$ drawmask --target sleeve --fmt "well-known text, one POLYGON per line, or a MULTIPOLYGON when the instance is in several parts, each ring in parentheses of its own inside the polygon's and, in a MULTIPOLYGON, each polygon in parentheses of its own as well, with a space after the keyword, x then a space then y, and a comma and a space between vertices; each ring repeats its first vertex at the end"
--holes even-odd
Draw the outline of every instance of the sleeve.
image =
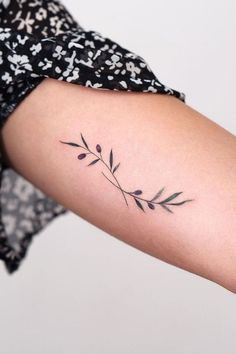
MULTIPOLYGON (((185 94, 160 82, 147 63, 143 58, 94 30, 87 31, 79 28, 61 33, 45 37, 14 28, 9 27, 0 27, 0 123, 2 128, 11 113, 17 106, 43 79, 48 77, 97 89, 132 91, 172 95, 185 102, 185 94)), ((15 171, 4 164, 0 153, 0 258, 4 263, 9 274, 17 270, 25 257, 34 236, 58 215, 65 214, 67 210, 44 194, 15 171)))
MULTIPOLYGON (((22 81, 48 77, 90 87, 114 90, 120 90, 142 92, 148 92, 172 95, 185 102, 185 94, 167 86, 159 81, 152 71, 147 62, 141 57, 118 44, 110 39, 103 36, 98 31, 70 31, 46 38, 40 38, 30 34, 8 28, 0 28, 0 61, 2 64, 0 80, 0 84, 2 89, 16 84, 22 81)), ((7 105, 3 103, 1 109, 1 114, 3 118, 7 115, 7 105)))

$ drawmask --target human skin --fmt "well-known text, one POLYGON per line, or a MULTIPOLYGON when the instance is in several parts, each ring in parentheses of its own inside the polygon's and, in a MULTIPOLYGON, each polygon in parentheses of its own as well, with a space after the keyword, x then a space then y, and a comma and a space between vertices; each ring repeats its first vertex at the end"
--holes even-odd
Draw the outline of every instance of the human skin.
POLYGON ((24 99, 10 116, 1 131, 1 146, 6 163, 49 196, 79 216, 116 238, 156 258, 216 283, 236 294, 236 140, 235 136, 198 111, 172 96, 159 94, 96 89, 47 78, 24 99), (144 210, 138 205, 133 196, 120 191, 143 191, 135 196, 150 200, 163 186, 164 190, 157 201, 164 200, 175 193, 182 192, 170 202, 174 203, 189 200, 179 205, 168 205, 171 212, 158 203, 153 210, 141 200, 144 210), (88 166, 96 157, 92 153, 79 160, 78 155, 86 152, 82 136, 92 152, 99 155, 97 145, 102 149, 103 160, 88 166), (113 167, 121 163, 113 175, 109 169, 111 148, 113 153, 113 167), (84 146, 84 148, 67 144, 69 142, 84 146))

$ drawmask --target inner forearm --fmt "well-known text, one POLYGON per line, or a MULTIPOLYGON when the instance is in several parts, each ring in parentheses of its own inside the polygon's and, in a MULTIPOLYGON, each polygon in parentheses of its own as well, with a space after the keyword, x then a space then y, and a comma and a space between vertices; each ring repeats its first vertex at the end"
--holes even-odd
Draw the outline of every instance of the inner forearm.
POLYGON ((113 236, 159 259, 204 277, 218 283, 236 293, 236 185, 236 138, 230 133, 198 112, 173 97, 147 94, 108 92, 79 87, 71 84, 46 80, 8 121, 3 132, 7 155, 12 165, 27 178, 53 198, 86 220, 113 236))

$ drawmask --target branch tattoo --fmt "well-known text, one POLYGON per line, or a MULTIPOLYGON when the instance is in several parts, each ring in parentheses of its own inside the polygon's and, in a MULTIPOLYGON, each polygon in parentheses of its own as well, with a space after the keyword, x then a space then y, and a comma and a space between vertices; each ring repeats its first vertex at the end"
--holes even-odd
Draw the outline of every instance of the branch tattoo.
POLYGON ((193 201, 195 199, 189 199, 177 202, 173 202, 174 199, 183 192, 178 192, 173 194, 168 197, 161 200, 162 201, 156 201, 161 197, 165 187, 163 187, 155 194, 153 198, 149 200, 142 197, 143 191, 139 189, 130 192, 123 189, 120 184, 115 175, 115 173, 119 167, 121 163, 114 165, 114 158, 112 149, 110 150, 109 159, 109 165, 105 162, 102 156, 102 150, 101 145, 97 144, 96 147, 96 152, 91 151, 84 137, 81 132, 82 145, 72 142, 67 142, 59 140, 61 143, 70 145, 71 146, 84 149, 86 152, 81 153, 78 155, 78 159, 81 160, 85 159, 87 155, 91 155, 96 158, 90 162, 87 166, 91 166, 94 165, 100 161, 107 168, 114 179, 116 183, 112 181, 102 172, 101 172, 107 180, 120 190, 123 196, 125 202, 128 207, 127 196, 132 197, 138 207, 145 213, 145 206, 152 210, 158 205, 167 211, 173 213, 169 206, 178 206, 182 205, 187 202, 193 201))

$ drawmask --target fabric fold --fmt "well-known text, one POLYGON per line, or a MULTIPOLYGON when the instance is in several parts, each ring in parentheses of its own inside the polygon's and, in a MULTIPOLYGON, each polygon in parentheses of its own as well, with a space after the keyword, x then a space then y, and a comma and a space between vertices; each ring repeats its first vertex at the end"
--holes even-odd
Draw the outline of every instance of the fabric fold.
POLYGON ((55 79, 83 85, 88 87, 103 88, 113 90, 140 91, 144 92, 163 93, 173 95, 185 102, 185 94, 169 87, 161 83, 157 78, 145 60, 138 55, 128 50, 110 39, 103 36, 98 31, 70 31, 46 38, 40 38, 31 34, 27 34, 22 31, 17 31, 10 28, 0 28, 0 62, 4 62, 4 71, 1 75, 0 80, 1 87, 5 88, 18 82, 32 78, 43 77, 50 77, 55 79))

